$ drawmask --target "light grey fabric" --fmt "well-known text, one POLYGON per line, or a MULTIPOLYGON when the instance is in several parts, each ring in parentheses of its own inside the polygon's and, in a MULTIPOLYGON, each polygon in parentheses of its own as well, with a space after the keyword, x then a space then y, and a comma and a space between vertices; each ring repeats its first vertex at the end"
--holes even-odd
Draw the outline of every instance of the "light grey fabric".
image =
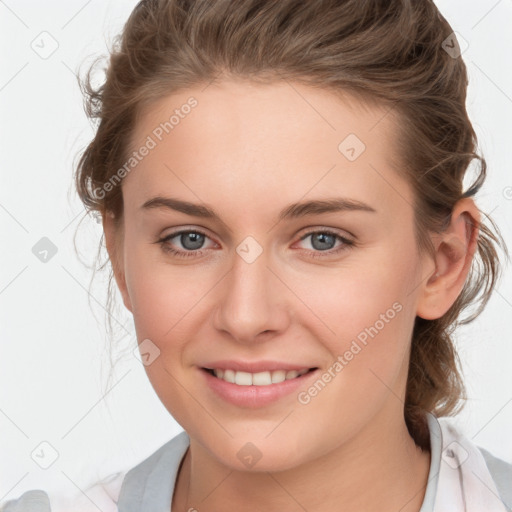
POLYGON ((118 502, 118 512, 169 512, 179 466, 189 446, 189 438, 186 432, 181 432, 146 459, 127 473, 122 485, 118 502))
POLYGON ((498 490, 502 501, 509 511, 512 512, 512 465, 496 457, 486 450, 479 447, 498 490))
POLYGON ((3 504, 0 510, 2 512, 51 512, 49 499, 47 494, 42 490, 32 490, 26 492, 19 498, 14 500, 10 500, 3 504))

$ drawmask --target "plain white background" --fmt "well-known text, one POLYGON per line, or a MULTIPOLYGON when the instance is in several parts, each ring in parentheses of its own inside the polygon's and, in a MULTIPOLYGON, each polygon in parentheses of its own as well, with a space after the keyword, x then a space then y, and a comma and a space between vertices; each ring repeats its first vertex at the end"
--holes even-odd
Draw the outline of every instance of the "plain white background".
MULTIPOLYGON (((136 2, 132 0, 74 0, 49 2, 0 0, 0 32, 2 40, 2 65, 0 71, 0 170, 3 176, 0 191, 0 220, 3 236, 0 282, 1 339, 0 378, 0 502, 34 488, 71 495, 109 473, 127 470, 182 430, 163 407, 150 386, 141 364, 130 351, 116 367, 114 376, 107 387, 108 360, 105 355, 106 338, 103 320, 106 284, 98 276, 88 298, 91 271, 77 259, 72 240, 84 210, 72 188, 72 176, 78 154, 94 134, 84 114, 74 72, 107 50, 106 45, 120 30, 136 2), (46 236, 58 251, 42 263, 32 250, 46 236), (58 457, 48 469, 41 468, 58 457)), ((512 2, 508 0, 437 0, 438 7, 468 46, 463 55, 470 74, 468 109, 489 167, 489 178, 477 201, 481 211, 492 214, 512 250, 512 188, 511 159, 512 75, 509 56, 512 48, 512 2)), ((470 398, 465 409, 454 421, 471 440, 512 463, 512 325, 512 272, 507 267, 499 288, 482 317, 458 334, 458 344, 470 398)), ((93 263, 102 228, 90 216, 80 226, 77 244, 86 262, 93 263)), ((122 344, 136 347, 131 318, 121 310, 114 321, 125 335, 122 344)))

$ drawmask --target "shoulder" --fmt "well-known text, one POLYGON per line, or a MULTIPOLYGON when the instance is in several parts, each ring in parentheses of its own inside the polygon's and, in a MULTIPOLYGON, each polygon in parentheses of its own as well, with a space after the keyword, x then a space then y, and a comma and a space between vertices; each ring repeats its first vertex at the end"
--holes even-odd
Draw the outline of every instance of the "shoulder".
POLYGON ((490 473, 500 494, 502 500, 508 509, 512 510, 512 464, 509 463, 495 456, 488 451, 481 447, 478 447, 483 456, 490 473))
POLYGON ((36 512, 49 512, 51 511, 49 498, 46 492, 42 490, 32 490, 26 492, 17 499, 10 500, 0 505, 0 512, 21 512, 25 511, 36 512))
POLYGON ((0 512, 96 512, 100 510, 103 512, 117 512, 117 502, 122 482, 126 473, 119 472, 106 477, 83 489, 83 491, 73 495, 63 495, 56 493, 49 494, 45 491, 40 489, 26 491, 19 497, 0 504, 0 512))
POLYGON ((84 493, 69 497, 60 496, 49 494, 43 490, 37 489, 27 491, 17 498, 0 503, 0 512, 70 512, 96 512, 100 510, 104 512, 116 512, 123 509, 122 503, 131 502, 132 507, 137 500, 141 501, 147 486, 156 486, 155 491, 162 490, 168 490, 169 486, 165 479, 170 476, 175 477, 180 462, 189 445, 189 438, 186 432, 181 432, 127 472, 120 472, 109 476, 84 489, 84 493))

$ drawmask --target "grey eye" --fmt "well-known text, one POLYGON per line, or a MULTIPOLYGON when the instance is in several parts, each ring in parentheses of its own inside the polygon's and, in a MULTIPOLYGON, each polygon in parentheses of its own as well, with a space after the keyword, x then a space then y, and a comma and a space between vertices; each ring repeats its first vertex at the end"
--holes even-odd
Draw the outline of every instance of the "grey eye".
POLYGON ((307 236, 311 237, 311 243, 313 248, 317 250, 328 250, 333 248, 335 244, 336 240, 336 236, 331 234, 325 233, 315 233, 307 236))
POLYGON ((185 249, 194 250, 200 249, 204 243, 206 237, 200 233, 194 232, 185 232, 180 235, 180 242, 185 249))

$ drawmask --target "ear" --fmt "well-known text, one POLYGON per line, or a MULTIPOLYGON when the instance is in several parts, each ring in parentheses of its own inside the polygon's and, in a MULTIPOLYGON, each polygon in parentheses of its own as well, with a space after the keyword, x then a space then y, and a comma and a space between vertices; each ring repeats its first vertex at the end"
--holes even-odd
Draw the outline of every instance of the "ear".
POLYGON ((446 230, 439 234, 432 235, 432 239, 435 249, 434 258, 435 270, 423 286, 418 299, 417 315, 424 319, 431 320, 439 318, 445 314, 453 304, 461 293, 471 266, 473 256, 476 251, 481 218, 480 213, 474 202, 471 198, 465 198, 458 201, 453 209, 449 225, 446 230))
POLYGON ((115 279, 123 299, 123 303, 128 310, 133 313, 132 306, 126 283, 124 267, 123 248, 124 228, 122 224, 122 219, 116 221, 114 214, 110 211, 102 212, 103 226, 107 251, 111 262, 115 279))

